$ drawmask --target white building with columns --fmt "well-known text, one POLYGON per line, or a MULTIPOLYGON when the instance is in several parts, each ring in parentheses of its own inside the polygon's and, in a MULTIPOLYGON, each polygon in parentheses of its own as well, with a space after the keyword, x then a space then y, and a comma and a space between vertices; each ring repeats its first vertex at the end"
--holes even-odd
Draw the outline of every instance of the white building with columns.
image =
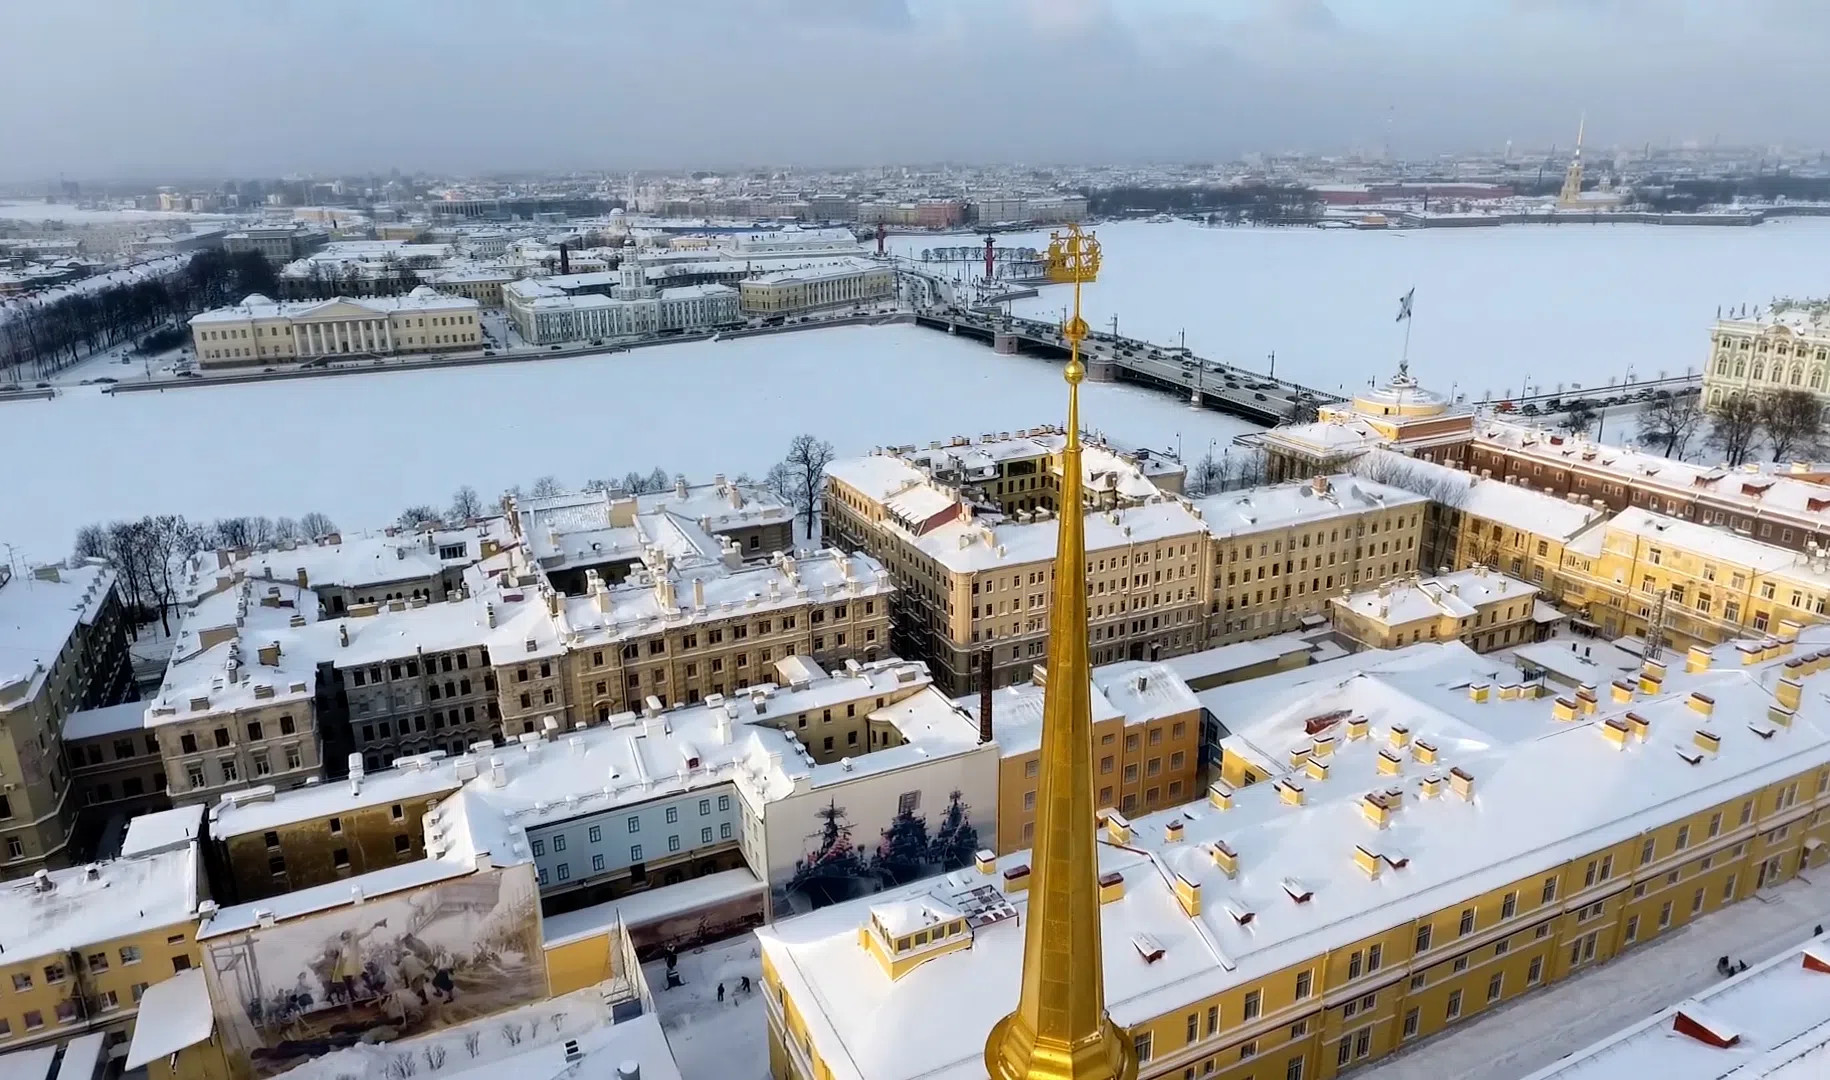
POLYGON ((482 347, 477 300, 447 295, 422 285, 403 296, 278 302, 255 293, 238 304, 201 313, 189 320, 199 366, 206 369, 293 362, 327 356, 376 356, 423 352, 469 351, 482 347))

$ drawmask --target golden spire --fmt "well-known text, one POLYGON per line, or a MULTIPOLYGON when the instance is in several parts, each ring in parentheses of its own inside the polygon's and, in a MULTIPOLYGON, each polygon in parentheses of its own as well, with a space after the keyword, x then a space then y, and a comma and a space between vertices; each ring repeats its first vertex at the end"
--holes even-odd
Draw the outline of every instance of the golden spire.
POLYGON ((1080 284, 1096 274, 1100 257, 1097 242, 1072 225, 1063 239, 1063 258, 1075 287, 1073 316, 1062 328, 1071 352, 1064 374, 1069 387, 1066 441, 1062 454, 1059 505, 1058 550, 1055 562, 1043 725, 1036 838, 1033 850, 1020 999, 1016 1011, 997 1022, 986 1043, 985 1061, 991 1080, 1136 1080, 1137 1062, 1130 1042, 1109 1018, 1105 1010, 1096 846, 1084 529, 1078 387, 1086 374, 1078 351, 1089 330, 1080 313, 1080 284))

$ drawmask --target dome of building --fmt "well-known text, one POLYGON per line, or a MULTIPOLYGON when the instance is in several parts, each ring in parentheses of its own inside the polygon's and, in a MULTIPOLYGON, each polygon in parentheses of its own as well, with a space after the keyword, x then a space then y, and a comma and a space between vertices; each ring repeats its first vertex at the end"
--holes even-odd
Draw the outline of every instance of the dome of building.
POLYGON ((411 290, 408 296, 412 298, 428 299, 429 298, 437 298, 440 294, 430 286, 422 284, 411 290))
POLYGON ((1423 388, 1407 371, 1401 371, 1383 384, 1354 395, 1353 410, 1364 415, 1419 417, 1438 415, 1448 410, 1449 403, 1443 396, 1423 388))
POLYGON ((262 294, 254 293, 246 296, 242 302, 244 306, 250 306, 271 305, 274 301, 262 294))

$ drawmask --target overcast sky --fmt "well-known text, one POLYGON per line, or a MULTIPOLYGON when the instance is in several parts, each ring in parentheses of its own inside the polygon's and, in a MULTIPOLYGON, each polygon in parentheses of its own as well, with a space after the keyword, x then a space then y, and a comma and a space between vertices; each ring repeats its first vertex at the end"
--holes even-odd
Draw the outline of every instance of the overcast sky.
POLYGON ((741 164, 1211 160, 1250 150, 1391 148, 1401 156, 1486 146, 1569 144, 1584 109, 1592 146, 1682 140, 1830 145, 1830 0, 539 0, 194 0, 153 5, 135 0, 0 0, 0 178, 205 177, 348 171, 707 167, 741 164))

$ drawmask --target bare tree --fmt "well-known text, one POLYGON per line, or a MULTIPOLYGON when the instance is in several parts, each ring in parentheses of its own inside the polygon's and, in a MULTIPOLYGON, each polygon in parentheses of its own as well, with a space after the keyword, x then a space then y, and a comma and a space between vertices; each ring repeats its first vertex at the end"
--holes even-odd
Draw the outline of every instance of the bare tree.
POLYGON ((95 558, 107 558, 109 539, 107 529, 98 523, 81 527, 78 531, 74 547, 74 554, 78 559, 95 558))
POLYGON ((159 515, 142 521, 146 546, 146 567, 152 599, 157 600, 162 631, 168 637, 171 633, 170 611, 179 602, 178 590, 183 580, 183 566, 190 557, 205 546, 205 533, 180 515, 159 515))
POLYGON ((245 548, 253 546, 251 523, 252 519, 245 517, 218 518, 210 528, 215 545, 227 548, 245 548))
POLYGON ((651 471, 646 479, 647 490, 651 492, 663 491, 672 486, 669 474, 665 469, 658 466, 651 471))
POLYGON ((1193 498, 1218 493, 1224 486, 1225 469, 1220 460, 1209 451, 1189 469, 1184 484, 1184 492, 1193 498))
POLYGON ((461 524, 475 518, 483 516, 484 508, 477 491, 469 485, 463 485, 453 493, 451 506, 448 512, 449 520, 454 524, 461 524))
POLYGON ((396 523, 401 529, 416 530, 423 522, 442 523, 442 515, 438 509, 426 504, 417 504, 405 508, 398 517, 396 523))
POLYGON ((151 545, 146 521, 116 521, 108 527, 108 557, 116 569, 121 590, 130 608, 129 623, 130 634, 137 640, 137 630, 152 592, 151 545))
POLYGON ((1638 439, 1643 445, 1659 447, 1665 456, 1682 458, 1687 445, 1701 427, 1705 419, 1699 394, 1670 394, 1654 399, 1641 414, 1638 427, 1638 439))
POLYGON ((1761 427, 1761 408, 1757 400, 1749 395, 1735 394, 1709 408, 1710 428, 1707 437, 1708 444, 1720 450, 1729 466, 1738 466, 1748 458, 1761 427))
POLYGON ((303 537, 314 540, 337 532, 337 526, 326 514, 316 511, 305 513, 299 520, 299 526, 303 537))
POLYGON ((809 433, 794 437, 787 456, 781 464, 787 471, 788 500, 802 520, 808 536, 812 536, 823 487, 825 471, 835 456, 833 446, 809 433))
POLYGON ((547 497, 561 494, 563 490, 562 486, 555 476, 548 474, 540 477, 532 484, 531 495, 535 497, 547 497))
POLYGON ((1771 460, 1776 462, 1789 456, 1812 456, 1819 450, 1824 436, 1824 419, 1815 396, 1806 390, 1786 389, 1764 394, 1759 400, 1759 423, 1772 449, 1771 460))
POLYGON ((247 519, 251 546, 257 546, 273 543, 275 538, 273 521, 265 516, 254 516, 247 519))
POLYGON ((1578 401, 1569 405, 1558 423, 1559 428, 1574 434, 1585 434, 1595 427, 1599 417, 1594 407, 1585 401, 1578 401))
POLYGON ((273 529, 275 542, 298 541, 301 537, 301 530, 298 522, 290 517, 282 516, 275 519, 273 529))

